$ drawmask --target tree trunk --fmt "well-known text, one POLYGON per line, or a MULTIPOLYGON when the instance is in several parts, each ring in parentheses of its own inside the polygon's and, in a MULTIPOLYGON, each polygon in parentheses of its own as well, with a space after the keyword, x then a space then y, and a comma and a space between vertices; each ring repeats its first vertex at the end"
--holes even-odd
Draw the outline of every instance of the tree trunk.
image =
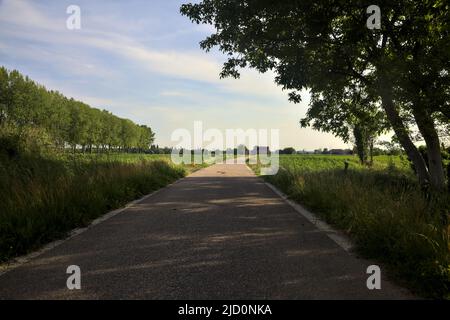
POLYGON ((384 85, 381 90, 382 106, 386 113, 388 119, 400 143, 411 160, 415 166, 420 185, 425 185, 429 183, 431 179, 425 161, 420 153, 412 141, 404 124, 397 110, 394 105, 391 90, 384 85))
POLYGON ((374 165, 373 164, 373 154, 374 144, 374 140, 375 139, 371 138, 369 140, 369 150, 370 162, 370 166, 374 165))
POLYGON ((358 157, 360 161, 363 166, 366 162, 367 158, 365 143, 365 139, 363 131, 363 129, 360 124, 355 124, 354 128, 353 129, 353 134, 355 141, 355 145, 358 157))
POLYGON ((418 127, 426 143, 427 148, 428 164, 431 183, 433 187, 440 190, 445 188, 445 175, 442 158, 439 137, 435 128, 434 122, 432 118, 426 109, 420 107, 420 105, 414 107, 413 112, 414 117, 418 127))
POLYGON ((447 169, 447 174, 448 186, 448 190, 450 193, 450 163, 448 163, 447 166, 446 171, 447 169))

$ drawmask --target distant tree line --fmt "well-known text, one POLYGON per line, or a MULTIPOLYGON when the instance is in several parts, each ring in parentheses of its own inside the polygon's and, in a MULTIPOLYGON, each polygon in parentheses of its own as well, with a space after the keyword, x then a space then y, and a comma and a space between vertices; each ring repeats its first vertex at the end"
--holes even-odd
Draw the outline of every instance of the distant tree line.
POLYGON ((48 90, 43 86, 37 83, 15 70, 10 71, 0 66, 0 130, 5 131, 12 128, 18 132, 37 128, 40 136, 46 135, 48 142, 58 149, 87 152, 111 151, 113 150, 125 152, 134 151, 148 151, 154 140, 154 134, 150 128, 144 125, 138 125, 128 119, 122 119, 105 110, 99 110, 79 101, 66 97, 57 91, 48 90))
POLYGON ((149 153, 156 154, 171 154, 172 150, 172 148, 170 147, 159 147, 159 145, 152 145, 150 148, 149 153))

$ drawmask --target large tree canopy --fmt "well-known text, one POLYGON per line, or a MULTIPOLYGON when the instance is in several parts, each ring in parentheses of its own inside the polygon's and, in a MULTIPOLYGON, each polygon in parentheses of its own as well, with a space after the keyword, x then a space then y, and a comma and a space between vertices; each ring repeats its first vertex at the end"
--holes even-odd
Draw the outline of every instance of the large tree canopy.
POLYGON ((221 76, 239 77, 239 68, 250 67, 263 72, 273 70, 276 75, 275 82, 290 91, 290 99, 295 102, 300 100, 299 90, 308 89, 314 94, 339 96, 354 88, 361 88, 382 107, 388 120, 398 139, 417 169, 419 179, 423 183, 431 183, 439 189, 446 183, 440 153, 440 145, 434 121, 437 116, 449 122, 449 103, 450 19, 448 2, 440 0, 423 0, 378 1, 378 5, 381 9, 381 28, 372 30, 366 27, 368 16, 366 10, 372 3, 368 1, 348 0, 331 0, 317 1, 307 0, 285 1, 257 0, 205 0, 196 4, 186 4, 181 7, 182 14, 187 15, 193 22, 212 24, 217 31, 201 42, 201 47, 207 51, 216 46, 229 57, 224 65, 221 76), (410 120, 406 115, 411 115, 426 143, 429 161, 428 168, 411 139, 408 125, 410 120))

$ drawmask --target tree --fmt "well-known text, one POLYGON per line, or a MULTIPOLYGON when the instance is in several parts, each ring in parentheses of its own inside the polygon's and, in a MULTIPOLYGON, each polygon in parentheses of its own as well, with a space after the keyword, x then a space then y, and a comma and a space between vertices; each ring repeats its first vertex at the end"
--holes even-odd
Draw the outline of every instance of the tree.
POLYGON ((98 151, 106 146, 111 150, 118 147, 127 150, 131 148, 137 148, 146 151, 154 139, 154 134, 148 126, 140 126, 127 119, 121 119, 106 111, 93 108, 82 102, 73 99, 69 99, 57 91, 50 91, 14 70, 10 72, 5 67, 0 67, 0 129, 2 134, 7 132, 12 127, 18 136, 22 134, 32 140, 40 140, 47 145, 52 145, 63 150, 68 143, 74 152, 80 145, 82 150, 92 152, 94 146, 98 151))
POLYGON ((85 111, 85 105, 72 99, 69 102, 70 123, 68 129, 68 142, 72 147, 75 152, 77 145, 81 145, 84 151, 87 143, 88 125, 87 113, 85 111))
POLYGON ((312 126, 314 129, 326 132, 330 132, 339 137, 345 142, 353 141, 359 158, 362 163, 367 163, 370 156, 370 163, 374 162, 372 152, 377 137, 387 129, 387 124, 384 114, 380 108, 369 95, 358 88, 346 88, 342 93, 330 92, 325 92, 321 94, 312 94, 311 101, 306 116, 300 122, 302 127, 312 126))
POLYGON ((138 147, 140 151, 145 151, 149 150, 149 149, 152 144, 154 140, 154 134, 150 128, 142 124, 139 128, 139 134, 138 147))
POLYGON ((315 94, 327 92, 342 93, 346 87, 359 87, 378 100, 400 143, 417 169, 420 183, 431 183, 435 188, 443 189, 445 182, 434 118, 439 114, 448 120, 450 43, 449 35, 450 23, 448 17, 449 4, 444 1, 434 0, 415 1, 411 0, 389 1, 385 0, 378 3, 382 10, 383 19, 381 29, 370 30, 365 27, 367 17, 365 9, 372 3, 355 0, 325 0, 320 2, 309 0, 288 1, 248 0, 235 1, 229 0, 205 0, 199 3, 182 5, 181 12, 194 22, 214 25, 216 32, 201 42, 201 47, 207 51, 216 46, 229 57, 224 65, 221 76, 239 77, 239 68, 250 67, 263 72, 272 70, 276 73, 275 82, 290 92, 290 101, 299 102, 299 90, 308 89, 315 94), (407 112, 419 129, 427 145, 427 151, 432 163, 428 169, 422 156, 411 139, 408 124, 407 112), (422 75, 427 81, 416 81, 416 75, 422 75), (441 89, 437 94, 435 88, 441 89))
POLYGON ((47 131, 53 139, 55 146, 64 150, 65 144, 68 140, 68 129, 70 126, 70 111, 68 106, 69 102, 67 98, 60 93, 55 91, 49 91, 46 96, 46 102, 42 110, 42 115, 41 124, 47 131))
POLYGON ((282 154, 295 154, 296 152, 296 150, 292 147, 287 147, 281 150, 280 151, 279 153, 282 154))
POLYGON ((1 125, 6 121, 8 104, 9 88, 8 89, 9 83, 8 78, 9 76, 7 71, 5 67, 0 67, 0 125, 1 125))
POLYGON ((102 113, 99 109, 89 108, 87 111, 88 118, 87 125, 87 138, 86 142, 89 147, 89 152, 93 152, 92 151, 93 146, 97 146, 97 151, 101 143, 102 127, 102 113))
POLYGON ((121 135, 120 133, 122 150, 127 151, 127 152, 132 148, 137 147, 139 139, 139 135, 138 128, 131 120, 127 119, 121 119, 121 135))

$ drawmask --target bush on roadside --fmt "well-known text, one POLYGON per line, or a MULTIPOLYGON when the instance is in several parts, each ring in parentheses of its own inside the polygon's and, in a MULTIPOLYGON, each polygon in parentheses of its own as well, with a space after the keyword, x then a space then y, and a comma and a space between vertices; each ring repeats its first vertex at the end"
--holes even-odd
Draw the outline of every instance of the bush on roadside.
POLYGON ((29 127, 19 128, 4 124, 0 128, 0 157, 6 157, 10 159, 16 158, 21 155, 46 156, 53 152, 51 138, 45 129, 37 127, 29 127))

